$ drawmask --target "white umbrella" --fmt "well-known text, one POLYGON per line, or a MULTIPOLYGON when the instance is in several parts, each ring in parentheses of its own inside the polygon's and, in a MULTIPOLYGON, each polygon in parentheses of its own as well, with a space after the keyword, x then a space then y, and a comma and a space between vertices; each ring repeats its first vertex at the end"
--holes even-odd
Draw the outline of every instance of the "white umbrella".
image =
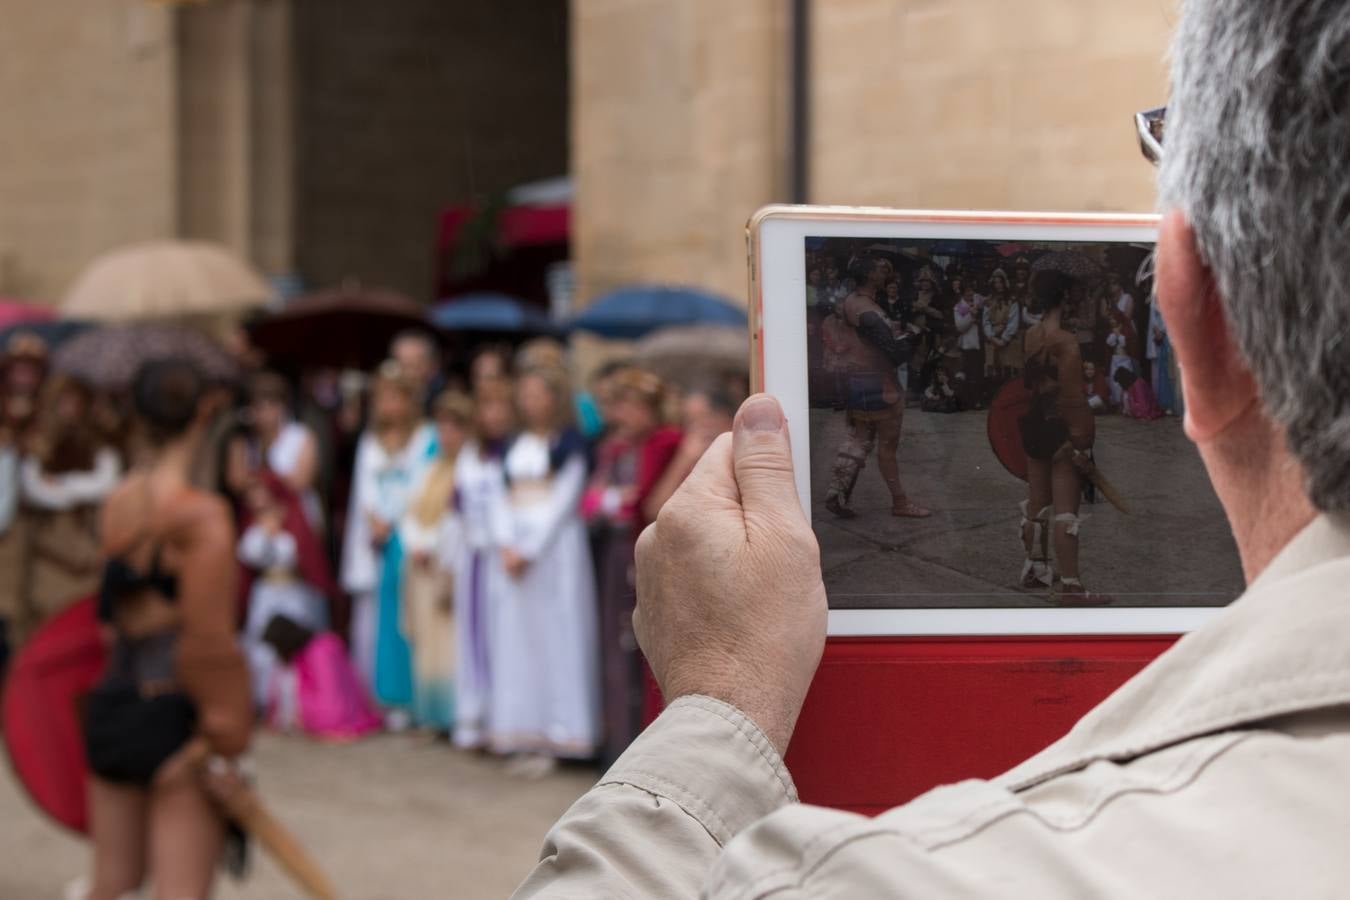
POLYGON ((699 377, 729 373, 742 373, 748 370, 750 346, 747 329, 713 325, 670 326, 655 332, 638 342, 634 349, 634 358, 638 364, 665 378, 683 383, 699 377))
POLYGON ((61 302, 62 316, 100 322, 123 322, 136 320, 217 316, 245 311, 265 305, 274 297, 271 287, 253 267, 220 245, 199 241, 162 240, 127 246, 99 256, 86 268, 61 302))

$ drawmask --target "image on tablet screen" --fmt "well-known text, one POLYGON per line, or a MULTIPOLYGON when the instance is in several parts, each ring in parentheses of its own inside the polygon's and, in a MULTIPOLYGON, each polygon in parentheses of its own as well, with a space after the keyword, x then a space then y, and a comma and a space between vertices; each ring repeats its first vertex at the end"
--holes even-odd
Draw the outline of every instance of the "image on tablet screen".
POLYGON ((1165 327, 1152 302, 1151 245, 1129 243, 807 237, 805 245, 812 519, 820 543, 827 591, 833 608, 1188 607, 1225 605, 1242 590, 1241 569, 1227 523, 1197 453, 1183 432, 1181 384, 1165 327))

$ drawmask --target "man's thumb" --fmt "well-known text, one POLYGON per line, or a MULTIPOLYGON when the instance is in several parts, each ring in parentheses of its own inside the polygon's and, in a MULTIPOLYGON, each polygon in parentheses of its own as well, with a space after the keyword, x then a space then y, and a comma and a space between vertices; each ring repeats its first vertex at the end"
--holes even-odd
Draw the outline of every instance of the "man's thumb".
POLYGON ((733 432, 734 470, 747 521, 763 516, 772 516, 799 509, 794 479, 790 444, 784 416, 778 402, 771 396, 760 394, 747 399, 736 416, 733 432))

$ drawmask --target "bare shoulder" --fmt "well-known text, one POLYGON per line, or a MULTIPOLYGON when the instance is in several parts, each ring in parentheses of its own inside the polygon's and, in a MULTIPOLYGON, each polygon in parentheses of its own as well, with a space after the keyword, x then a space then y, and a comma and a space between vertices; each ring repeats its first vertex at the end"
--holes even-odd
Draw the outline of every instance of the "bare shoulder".
POLYGON ((234 529, 233 516, 228 503, 219 495, 193 488, 187 490, 175 497, 165 512, 166 534, 177 542, 194 545, 204 543, 232 542, 234 529))
POLYGON ((133 474, 121 480, 104 500, 100 514, 100 530, 104 552, 110 554, 119 552, 139 534, 143 532, 149 511, 144 479, 142 475, 133 474))

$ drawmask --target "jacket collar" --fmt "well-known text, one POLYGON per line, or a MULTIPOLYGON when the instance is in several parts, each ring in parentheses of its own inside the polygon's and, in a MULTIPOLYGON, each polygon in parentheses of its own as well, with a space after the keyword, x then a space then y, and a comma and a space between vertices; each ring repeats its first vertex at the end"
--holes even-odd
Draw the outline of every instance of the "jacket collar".
POLYGON ((998 779, 1008 789, 1020 790, 1099 760, 1126 760, 1190 738, 1240 727, 1283 715, 1350 703, 1350 518, 1321 515, 1299 533, 1242 595, 1210 623, 1184 637, 1080 721, 1063 739, 998 779))

